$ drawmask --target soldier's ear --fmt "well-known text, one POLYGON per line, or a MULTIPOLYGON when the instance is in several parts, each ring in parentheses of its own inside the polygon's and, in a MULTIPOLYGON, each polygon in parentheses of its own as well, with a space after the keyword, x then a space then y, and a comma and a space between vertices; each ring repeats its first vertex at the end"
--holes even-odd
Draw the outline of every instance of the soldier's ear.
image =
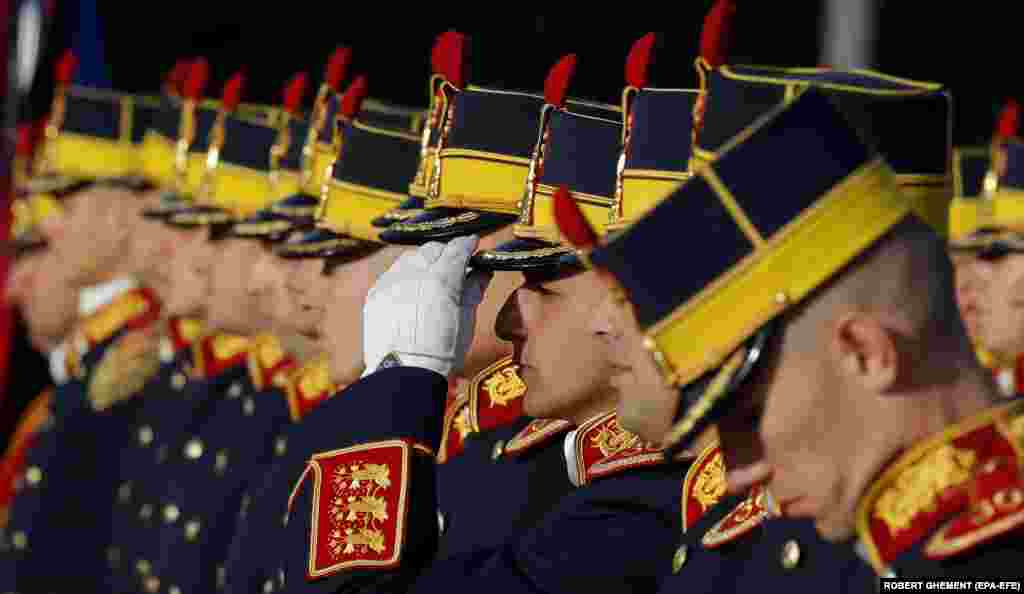
POLYGON ((896 342, 897 337, 892 333, 875 318, 861 313, 850 313, 842 316, 832 325, 829 350, 839 374, 849 381, 870 392, 879 393, 889 392, 895 385, 901 374, 901 358, 896 342))

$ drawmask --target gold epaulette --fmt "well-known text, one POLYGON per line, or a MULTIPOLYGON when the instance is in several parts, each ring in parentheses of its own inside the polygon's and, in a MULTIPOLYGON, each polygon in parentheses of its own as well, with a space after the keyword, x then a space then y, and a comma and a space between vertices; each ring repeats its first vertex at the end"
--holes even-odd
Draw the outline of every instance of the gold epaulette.
POLYGON ((215 333, 201 338, 192 345, 193 355, 193 376, 199 379, 212 379, 220 375, 229 369, 245 364, 251 339, 241 336, 215 333))
POLYGON ((319 404, 337 392, 339 388, 331 381, 328 355, 323 353, 312 360, 296 368, 289 374, 285 389, 292 421, 298 422, 319 404))
POLYGON ((462 453, 465 440, 472 432, 472 427, 469 418, 469 397, 466 393, 450 389, 449 396, 443 421, 443 426, 437 462, 443 464, 462 453))
POLYGON ((769 505, 767 492, 762 486, 755 486, 744 501, 708 530, 702 537, 702 546, 707 549, 714 549, 733 542, 750 532, 773 514, 769 505))
POLYGON ((139 288, 128 291, 79 322, 68 344, 68 350, 66 354, 66 365, 69 376, 84 379, 83 375, 82 360, 89 351, 121 331, 137 330, 145 327, 158 319, 160 312, 159 302, 151 291, 145 288, 139 288))
POLYGON ((695 523, 726 494, 726 479, 723 455, 717 442, 706 447, 691 464, 683 481, 681 503, 682 524, 684 532, 695 523))
POLYGON ((923 555, 929 559, 940 560, 968 553, 1000 536, 1024 528, 1024 478, 1019 474, 1024 458, 1024 402, 1016 401, 989 409, 949 427, 905 452, 888 465, 862 497, 857 512, 857 532, 872 566, 880 574, 885 573, 893 561, 924 541, 923 555))
POLYGON ((575 437, 577 473, 581 487, 596 479, 620 473, 634 468, 658 465, 665 463, 665 458, 662 450, 644 442, 636 435, 622 428, 619 423, 616 413, 610 412, 594 418, 580 426, 575 437))
POLYGON ((272 386, 285 390, 290 374, 296 365, 295 359, 285 352, 277 338, 269 334, 262 334, 253 338, 249 346, 247 355, 250 378, 254 388, 259 392, 272 386))

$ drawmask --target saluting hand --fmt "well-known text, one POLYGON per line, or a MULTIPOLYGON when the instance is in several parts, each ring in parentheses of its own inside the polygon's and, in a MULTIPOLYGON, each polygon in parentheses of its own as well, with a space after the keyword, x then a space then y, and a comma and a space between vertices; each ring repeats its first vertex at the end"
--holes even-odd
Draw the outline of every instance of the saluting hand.
POLYGON ((467 276, 466 271, 467 264, 479 241, 475 235, 455 239, 446 244, 432 242, 402 256, 377 281, 368 294, 364 310, 363 337, 366 375, 382 367, 398 365, 422 367, 446 376, 461 369, 472 340, 477 308, 491 277, 489 273, 476 271, 467 276))

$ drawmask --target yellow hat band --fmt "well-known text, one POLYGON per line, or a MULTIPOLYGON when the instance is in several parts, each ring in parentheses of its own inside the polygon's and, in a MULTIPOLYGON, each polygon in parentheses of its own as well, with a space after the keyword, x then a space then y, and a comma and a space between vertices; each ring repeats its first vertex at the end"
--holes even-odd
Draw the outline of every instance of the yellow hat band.
POLYGON ((696 174, 710 187, 754 245, 754 251, 646 332, 646 344, 670 381, 678 385, 685 385, 718 366, 762 325, 804 298, 911 212, 914 201, 898 191, 893 173, 879 158, 860 167, 768 240, 763 239, 749 222, 728 190, 711 168, 703 167, 696 174))
MULTIPOLYGON (((556 188, 545 184, 537 184, 533 197, 523 205, 530 210, 514 227, 516 237, 542 240, 552 243, 561 243, 562 239, 555 220, 553 207, 556 188)), ((572 197, 591 226, 603 235, 607 227, 612 200, 610 198, 577 192, 571 192, 572 197)))
POLYGON ((332 179, 327 184, 321 199, 321 211, 317 217, 319 225, 337 233, 369 241, 379 241, 379 235, 382 229, 376 227, 372 224, 373 220, 398 206, 407 196, 405 195, 332 179))
POLYGON ((429 197, 424 205, 428 208, 441 207, 460 208, 507 214, 520 214, 519 203, 524 191, 531 159, 467 149, 442 149, 438 154, 439 163, 434 167, 439 170, 436 196, 429 197))

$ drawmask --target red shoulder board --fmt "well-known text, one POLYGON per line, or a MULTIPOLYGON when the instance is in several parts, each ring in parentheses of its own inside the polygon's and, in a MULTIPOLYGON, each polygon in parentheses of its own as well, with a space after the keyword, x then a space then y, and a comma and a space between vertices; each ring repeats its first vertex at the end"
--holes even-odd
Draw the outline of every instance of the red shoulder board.
POLYGON ((214 334, 202 338, 193 345, 194 365, 194 372, 197 378, 209 379, 219 376, 227 370, 237 366, 245 364, 250 342, 248 338, 240 336, 223 334, 214 334))
POLYGON ((292 420, 297 422, 322 402, 338 391, 338 387, 331 383, 327 355, 323 354, 290 373, 285 390, 287 395, 292 420))
POLYGON ((706 447, 691 465, 688 470, 683 482, 682 495, 682 523, 684 532, 697 521, 705 512, 716 504, 726 492, 726 479, 724 461, 719 445, 715 443, 706 447))
POLYGON ((707 531, 702 538, 702 545, 708 549, 713 549, 732 542, 747 534, 762 523, 771 514, 766 499, 766 491, 759 486, 753 488, 749 496, 736 508, 707 531))
POLYGON ((868 558, 875 570, 882 572, 899 556, 927 538, 924 554, 929 558, 942 559, 966 552, 1001 535, 1024 526, 1024 485, 1017 471, 1024 459, 1018 448, 1024 439, 1024 402, 1011 402, 988 410, 958 423, 903 453, 890 463, 869 488, 858 506, 857 529, 868 558))
POLYGON ((467 395, 457 396, 449 400, 444 417, 442 435, 438 457, 438 463, 442 464, 456 457, 462 453, 465 440, 472 432, 467 395))
POLYGON ((278 388, 283 388, 288 379, 290 371, 296 366, 296 362, 289 354, 285 353, 278 340, 270 334, 262 334, 252 339, 248 352, 248 366, 253 387, 258 391, 274 386, 278 388))
POLYGON ((577 475, 580 480, 580 486, 588 484, 593 480, 635 468, 663 464, 665 459, 662 451, 643 442, 640 437, 622 428, 618 421, 616 413, 610 412, 595 418, 582 425, 575 436, 577 457, 577 475))
POLYGON ((511 355, 500 360, 479 373, 469 385, 469 410, 471 427, 475 432, 484 431, 510 424, 522 415, 522 405, 523 397, 527 390, 526 384, 517 373, 517 367, 511 355))
POLYGON ((547 443, 553 439, 564 434, 574 427, 573 423, 559 419, 535 419, 508 441, 504 451, 508 455, 515 456, 547 443))
POLYGON ((413 444, 404 440, 391 440, 360 445, 314 455, 309 464, 309 472, 312 478, 312 513, 307 572, 307 580, 314 580, 343 571, 357 569, 387 569, 400 564, 405 534, 405 523, 409 502, 408 494, 413 444))

